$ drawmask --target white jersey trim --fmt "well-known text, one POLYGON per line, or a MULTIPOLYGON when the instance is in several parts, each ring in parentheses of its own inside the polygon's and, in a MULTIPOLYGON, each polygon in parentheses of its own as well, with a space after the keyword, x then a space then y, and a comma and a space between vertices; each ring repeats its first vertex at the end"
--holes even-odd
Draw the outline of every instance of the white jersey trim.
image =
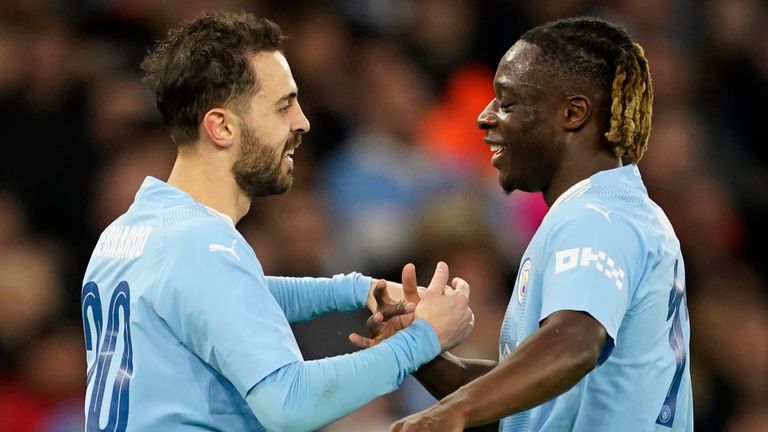
POLYGON ((555 209, 557 206, 571 198, 577 197, 582 195, 588 191, 591 186, 591 182, 589 178, 587 178, 578 182, 572 186, 560 195, 555 201, 551 207, 550 211, 555 209))
POLYGON ((205 206, 210 212, 216 216, 221 218, 228 222, 232 227, 236 227, 231 217, 228 215, 218 211, 210 207, 206 206, 205 206))

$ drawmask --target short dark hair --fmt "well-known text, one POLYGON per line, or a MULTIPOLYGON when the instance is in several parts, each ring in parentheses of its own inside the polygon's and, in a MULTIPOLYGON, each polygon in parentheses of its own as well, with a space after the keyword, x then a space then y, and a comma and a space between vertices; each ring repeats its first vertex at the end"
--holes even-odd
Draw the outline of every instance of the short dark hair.
POLYGON ((617 157, 625 157, 636 164, 642 157, 646 149, 651 126, 653 92, 648 63, 641 46, 633 41, 624 28, 593 17, 579 17, 557 20, 533 29, 522 35, 521 39, 538 46, 541 51, 540 60, 548 70, 563 80, 569 81, 586 79, 597 89, 599 101, 603 102, 603 111, 610 114, 609 126, 604 136, 617 157))
POLYGON ((165 123, 170 127, 172 140, 180 144, 191 142, 198 138, 198 128, 204 114, 213 107, 231 104, 237 106, 258 91, 259 84, 247 56, 258 52, 279 50, 284 37, 279 26, 270 20, 242 12, 236 13, 220 13, 216 12, 187 22, 169 31, 165 40, 158 42, 153 50, 142 60, 141 67, 146 73, 144 80, 155 93, 157 106, 165 123))

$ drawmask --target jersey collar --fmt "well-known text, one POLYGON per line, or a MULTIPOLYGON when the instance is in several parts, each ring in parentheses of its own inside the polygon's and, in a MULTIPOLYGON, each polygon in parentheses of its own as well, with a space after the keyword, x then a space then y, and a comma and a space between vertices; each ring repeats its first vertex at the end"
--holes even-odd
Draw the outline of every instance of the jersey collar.
POLYGON ((227 222, 233 227, 235 226, 234 222, 230 216, 224 213, 218 211, 210 207, 206 206, 204 206, 205 208, 215 216, 219 217, 223 219, 227 222))
POLYGON ((614 181, 618 181, 631 184, 635 187, 639 187, 644 190, 641 179, 641 175, 637 166, 633 164, 630 164, 625 166, 597 172, 591 176, 576 183, 560 195, 551 206, 550 211, 554 209, 564 202, 582 195, 588 191, 593 185, 602 183, 606 178, 610 178, 614 181))
POLYGON ((555 201, 551 207, 550 211, 554 210, 557 206, 571 198, 575 197, 580 196, 588 190, 591 186, 591 181, 589 177, 580 181, 575 184, 568 189, 559 196, 555 201))
POLYGON ((136 197, 137 200, 144 196, 153 196, 165 198, 169 197, 176 200, 182 200, 191 204, 193 203, 204 207, 213 215, 222 219, 233 227, 236 226, 230 216, 200 203, 185 192, 177 188, 151 176, 147 176, 137 192, 136 197))

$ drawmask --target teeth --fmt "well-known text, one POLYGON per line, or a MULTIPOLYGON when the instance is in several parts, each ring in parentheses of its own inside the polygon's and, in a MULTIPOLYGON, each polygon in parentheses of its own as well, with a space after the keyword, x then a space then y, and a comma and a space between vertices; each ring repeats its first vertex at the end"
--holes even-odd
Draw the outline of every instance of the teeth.
POLYGON ((498 153, 504 149, 504 146, 496 144, 494 144, 490 146, 491 150, 498 153))

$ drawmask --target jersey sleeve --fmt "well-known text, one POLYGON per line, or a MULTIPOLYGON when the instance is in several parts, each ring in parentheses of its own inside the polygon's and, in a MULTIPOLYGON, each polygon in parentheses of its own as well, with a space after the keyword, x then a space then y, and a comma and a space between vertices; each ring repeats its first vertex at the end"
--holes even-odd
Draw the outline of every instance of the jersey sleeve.
POLYGON ((266 376, 285 365, 303 359, 286 318, 269 290, 261 268, 252 252, 233 228, 217 221, 211 221, 185 230, 175 235, 167 235, 161 266, 163 277, 155 305, 158 315, 165 320, 171 330, 186 347, 211 367, 227 378, 244 397, 250 388, 266 376))
POLYGON ((601 361, 607 357, 617 340, 618 331, 643 268, 643 241, 637 230, 628 219, 607 209, 604 204, 594 204, 579 200, 560 210, 568 216, 555 225, 547 238, 544 250, 546 262, 543 275, 543 289, 540 321, 557 311, 566 310, 584 311, 595 318, 605 329, 611 340, 606 345, 601 361))
POLYGON ((345 312, 365 308, 372 278, 356 273, 351 273, 346 275, 337 275, 332 278, 302 278, 266 276, 268 287, 285 314, 289 322, 296 322, 310 319, 322 314, 333 311, 345 312))
POLYGON ((416 320, 412 324, 381 343, 370 348, 349 354, 317 360, 292 363, 276 371, 257 384, 249 393, 246 400, 260 422, 269 430, 313 431, 361 407, 376 398, 393 391, 401 384, 406 375, 415 371, 418 367, 436 357, 440 352, 439 341, 432 327, 425 320, 416 320))

